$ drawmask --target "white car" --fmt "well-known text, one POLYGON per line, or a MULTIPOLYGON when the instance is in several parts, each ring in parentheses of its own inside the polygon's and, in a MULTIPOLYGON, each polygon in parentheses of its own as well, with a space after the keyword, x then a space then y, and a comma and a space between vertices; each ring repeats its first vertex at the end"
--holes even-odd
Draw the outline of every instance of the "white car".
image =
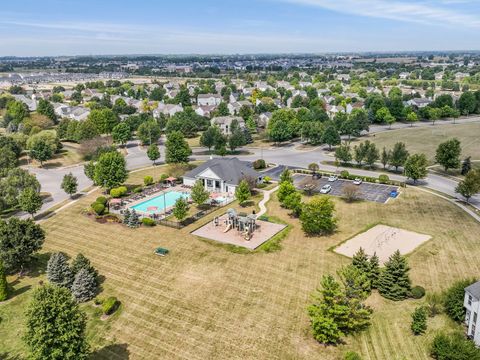
POLYGON ((330 192, 332 188, 331 189, 331 185, 327 184, 323 186, 320 191, 321 194, 326 194, 330 192))
POLYGON ((328 178, 328 182, 334 182, 338 180, 338 176, 336 175, 332 175, 328 178))
POLYGON ((354 182, 352 182, 356 185, 361 185, 363 181, 363 180, 359 178, 355 178, 354 182))

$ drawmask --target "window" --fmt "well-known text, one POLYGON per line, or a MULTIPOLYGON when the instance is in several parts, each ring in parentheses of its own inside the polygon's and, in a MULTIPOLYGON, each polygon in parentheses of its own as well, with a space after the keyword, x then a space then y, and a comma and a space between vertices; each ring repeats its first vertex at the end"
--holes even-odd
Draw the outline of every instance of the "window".
POLYGON ((468 310, 466 312, 465 322, 468 326, 469 323, 471 312, 472 311, 468 310))
POLYGON ((477 319, 477 314, 478 313, 474 312, 473 319, 473 323, 475 323, 476 325, 477 319))
POLYGON ((470 306, 472 303, 472 296, 470 295, 468 295, 468 305, 470 306))
POLYGON ((471 329, 470 335, 473 337, 475 336, 475 323, 473 323, 471 329))
POLYGON ((208 187, 212 187, 212 180, 207 180, 207 185, 208 187))

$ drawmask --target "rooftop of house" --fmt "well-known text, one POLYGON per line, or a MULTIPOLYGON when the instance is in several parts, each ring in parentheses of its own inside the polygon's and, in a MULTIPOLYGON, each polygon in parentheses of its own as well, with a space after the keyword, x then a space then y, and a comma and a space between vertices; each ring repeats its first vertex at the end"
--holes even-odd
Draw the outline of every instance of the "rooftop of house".
POLYGON ((237 158, 215 158, 207 161, 183 176, 186 178, 196 178, 200 174, 207 169, 209 169, 213 172, 220 178, 228 184, 234 185, 238 185, 243 178, 250 177, 256 179, 261 175, 251 168, 249 162, 241 161, 237 158))
POLYGON ((480 281, 478 281, 469 286, 465 288, 465 291, 469 293, 473 296, 478 299, 480 299, 480 281))

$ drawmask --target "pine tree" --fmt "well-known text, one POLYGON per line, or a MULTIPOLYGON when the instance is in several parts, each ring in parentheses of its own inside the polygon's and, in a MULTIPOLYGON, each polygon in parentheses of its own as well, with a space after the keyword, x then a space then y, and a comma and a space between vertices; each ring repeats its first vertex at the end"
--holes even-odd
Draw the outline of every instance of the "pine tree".
POLYGON ((77 275, 80 270, 84 269, 91 273, 95 278, 96 282, 98 279, 98 272, 91 264, 89 259, 85 257, 82 253, 79 253, 73 261, 71 267, 72 272, 74 276, 77 275))
POLYGON ((0 302, 3 301, 7 300, 8 296, 8 285, 5 272, 5 269, 2 261, 0 259, 0 302))
POLYGON ((78 271, 75 277, 74 281, 71 288, 72 294, 78 302, 85 302, 90 300, 95 297, 97 289, 97 283, 95 275, 91 272, 84 268, 83 268, 78 271))
POLYGON ((130 218, 131 214, 129 208, 127 208, 124 212, 124 216, 123 223, 127 225, 128 226, 130 222, 130 218))
POLYGON ((67 262, 67 258, 65 254, 61 252, 57 253, 53 253, 50 258, 47 265, 47 278, 52 284, 63 287, 70 288, 73 281, 73 274, 69 267, 67 262))
POLYGON ((461 170, 461 174, 464 176, 470 171, 472 167, 471 162, 471 158, 470 156, 466 158, 465 158, 462 164, 461 170))
POLYGON ((354 266, 361 271, 369 276, 370 270, 370 265, 368 257, 363 248, 359 247, 361 248, 356 252, 352 258, 352 265, 354 266))
POLYGON ((408 275, 409 268, 406 259, 400 253, 398 249, 395 253, 390 256, 389 260, 385 263, 385 267, 381 272, 378 282, 378 289, 381 295, 386 298, 392 300, 402 300, 408 297, 411 287, 411 282, 408 275))
POLYGON ((423 307, 417 307, 412 314, 412 318, 411 329, 414 334, 414 335, 418 335, 422 334, 426 331, 427 327, 427 313, 425 308, 423 307))
POLYGON ((376 289, 378 286, 378 281, 380 274, 380 270, 379 259, 375 252, 372 257, 371 257, 369 261, 370 269, 370 277, 371 285, 372 289, 376 289))
POLYGON ((133 209, 130 215, 128 226, 131 228, 138 228, 140 224, 139 217, 135 209, 133 209))

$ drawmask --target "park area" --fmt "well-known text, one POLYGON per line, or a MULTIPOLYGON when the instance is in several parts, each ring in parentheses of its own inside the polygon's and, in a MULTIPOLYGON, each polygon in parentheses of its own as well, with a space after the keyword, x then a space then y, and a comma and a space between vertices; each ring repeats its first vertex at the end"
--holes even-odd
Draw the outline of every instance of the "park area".
MULTIPOLYGON (((340 359, 346 350, 356 350, 365 359, 429 359, 429 346, 435 331, 454 326, 443 314, 431 320, 426 334, 419 338, 410 334, 410 314, 421 300, 407 300, 399 303, 386 300, 375 293, 366 301, 374 308, 371 328, 355 336, 346 338, 346 344, 335 347, 325 347, 317 343, 310 334, 309 318, 306 310, 311 301, 310 295, 318 286, 322 275, 335 273, 341 266, 350 263, 349 259, 332 251, 334 247, 379 222, 393 227, 431 235, 431 239, 408 255, 413 284, 425 286, 427 293, 444 289, 457 279, 478 275, 480 266, 477 260, 480 255, 479 237, 480 225, 454 205, 440 198, 413 188, 407 188, 398 199, 384 204, 363 201, 349 204, 338 198, 332 198, 336 205, 339 228, 333 235, 322 237, 305 237, 298 220, 290 217, 287 210, 281 208, 275 196, 267 203, 268 215, 283 220, 291 229, 276 251, 237 252, 232 247, 195 237, 191 232, 226 212, 221 209, 180 230, 161 226, 131 229, 119 224, 101 224, 81 213, 100 193, 94 192, 42 223, 47 237, 36 271, 22 278, 12 277, 15 296, 0 307, 0 348, 12 358, 26 354, 22 341, 24 313, 33 289, 45 280, 44 267, 48 252, 64 251, 71 257, 80 252, 87 256, 105 279, 102 285, 104 293, 118 298, 123 305, 117 317, 102 321, 94 316, 95 311, 90 304, 82 305, 89 317, 88 337, 94 351, 93 359, 123 360, 128 359, 340 359), (163 258, 152 253, 156 247, 166 248, 171 252, 163 258)), ((133 173, 128 183, 139 183, 151 170, 133 173)), ((239 211, 251 212, 254 207, 243 209, 233 202, 230 206, 239 211)))
POLYGON ((433 126, 416 127, 387 131, 380 133, 368 135, 352 142, 352 146, 367 139, 374 143, 380 151, 385 147, 391 150, 396 142, 402 142, 406 144, 406 148, 411 154, 416 153, 424 153, 431 164, 433 164, 436 150, 439 144, 452 138, 456 138, 461 142, 462 148, 462 158, 469 156, 474 160, 480 159, 480 146, 478 146, 478 136, 480 133, 480 123, 469 123, 465 124, 431 125, 433 126))

